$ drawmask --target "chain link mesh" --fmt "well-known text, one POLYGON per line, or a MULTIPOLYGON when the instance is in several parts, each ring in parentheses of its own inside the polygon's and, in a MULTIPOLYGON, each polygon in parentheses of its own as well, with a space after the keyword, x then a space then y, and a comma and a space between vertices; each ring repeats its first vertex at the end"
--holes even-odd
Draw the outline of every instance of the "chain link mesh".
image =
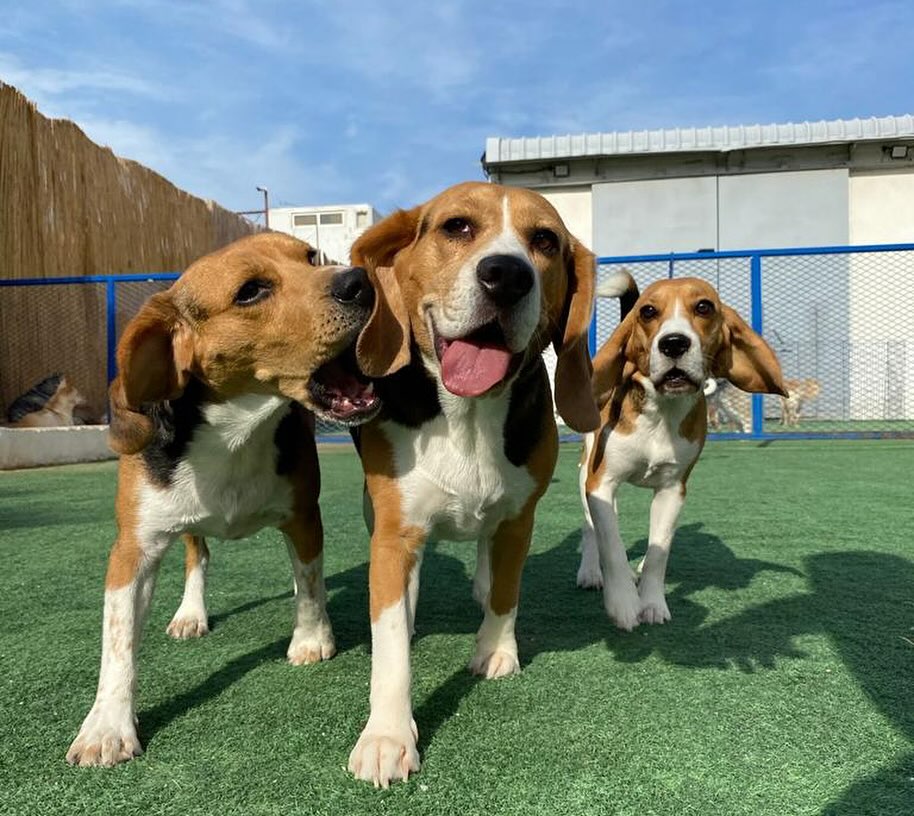
MULTIPOLYGON (((762 402, 764 434, 799 433, 806 435, 914 435, 914 313, 904 305, 914 301, 914 252, 907 250, 860 252, 834 253, 761 256, 763 335, 779 357, 789 393, 787 401, 767 394, 762 402)), ((751 257, 718 257, 712 254, 708 257, 662 260, 615 259, 599 266, 598 281, 624 266, 634 277, 642 291, 652 281, 670 277, 699 277, 715 285, 723 299, 751 323, 752 308, 751 257)), ((725 409, 718 414, 712 405, 711 430, 749 434, 752 429, 752 399, 729 385, 718 397, 725 409)), ((619 306, 615 300, 599 299, 596 309, 596 344, 599 349, 618 324, 619 306)))

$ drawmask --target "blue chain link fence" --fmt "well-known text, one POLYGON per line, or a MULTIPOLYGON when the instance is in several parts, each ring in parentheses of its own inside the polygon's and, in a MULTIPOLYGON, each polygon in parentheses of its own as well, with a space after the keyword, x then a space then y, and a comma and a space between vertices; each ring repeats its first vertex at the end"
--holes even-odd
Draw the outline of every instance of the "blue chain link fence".
MULTIPOLYGON (((757 439, 831 437, 835 438, 914 436, 914 244, 757 250, 599 258, 599 278, 620 267, 630 270, 641 288, 661 278, 692 276, 706 279, 718 289, 723 300, 741 313, 778 353, 792 397, 786 406, 779 397, 746 395, 723 382, 712 405, 711 430, 719 438, 757 439)), ((107 421, 106 387, 116 372, 114 350, 125 325, 150 295, 171 285, 178 273, 160 273, 51 279, 0 280, 0 397, 4 410, 13 399, 52 373, 63 373, 86 397, 85 422, 107 421)), ((609 337, 618 322, 618 301, 601 299, 597 303, 590 337, 592 354, 609 337)), ((326 438, 346 436, 340 428, 323 424, 318 431, 326 438)))
MULTIPOLYGON (((635 278, 641 289, 657 279, 695 276, 715 285, 723 301, 737 310, 773 347, 781 362, 791 398, 745 394, 724 382, 709 402, 709 423, 712 434, 722 438, 837 438, 914 436, 914 244, 708 252, 599 258, 599 279, 624 266, 635 278)), ((591 353, 607 340, 618 323, 618 301, 599 299, 591 332, 591 353)))

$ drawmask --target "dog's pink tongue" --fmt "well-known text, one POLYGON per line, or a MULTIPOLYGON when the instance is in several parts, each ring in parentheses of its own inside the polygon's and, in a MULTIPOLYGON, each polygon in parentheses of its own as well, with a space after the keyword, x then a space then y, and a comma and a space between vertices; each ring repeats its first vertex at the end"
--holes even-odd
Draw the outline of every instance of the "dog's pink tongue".
POLYGON ((506 377, 512 354, 506 348, 476 343, 465 340, 454 340, 449 344, 442 357, 442 376, 445 387, 452 393, 459 396, 472 397, 481 395, 500 382, 506 377))

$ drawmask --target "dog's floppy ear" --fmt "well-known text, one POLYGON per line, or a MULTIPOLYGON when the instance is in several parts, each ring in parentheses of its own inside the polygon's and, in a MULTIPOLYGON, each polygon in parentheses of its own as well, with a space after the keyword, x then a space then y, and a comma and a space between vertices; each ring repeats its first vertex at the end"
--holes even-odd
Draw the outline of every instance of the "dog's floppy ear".
POLYGON ((555 398, 558 411, 569 427, 580 432, 594 431, 599 425, 599 412, 592 395, 591 384, 592 368, 588 344, 588 335, 593 309, 596 270, 595 265, 595 255, 573 238, 573 253, 567 264, 568 286, 562 321, 553 341, 557 357, 555 377, 555 398))
POLYGON ((187 384, 193 357, 193 340, 191 330, 181 319, 169 292, 163 292, 152 296, 127 326, 118 344, 117 351, 118 375, 112 383, 109 394, 111 410, 109 444, 115 452, 123 454, 137 453, 150 443, 153 431, 152 421, 140 410, 142 405, 178 398, 187 384))
POLYGON ((353 244, 350 253, 352 264, 370 269, 385 266, 392 266, 397 253, 412 243, 417 234, 420 217, 420 206, 409 210, 397 210, 364 232, 353 244))
POLYGON ((375 289, 375 298, 372 314, 359 335, 356 346, 356 354, 359 367, 369 377, 383 377, 393 373, 409 363, 410 357, 410 331, 408 313, 393 267, 385 266, 369 270, 369 277, 375 289))
POLYGON ((375 300, 372 314, 359 336, 356 348, 358 364, 363 372, 370 377, 382 377, 393 373, 409 363, 411 341, 408 313, 393 266, 397 254, 412 243, 416 237, 420 218, 420 206, 409 210, 398 210, 367 230, 354 242, 350 253, 353 264, 367 269, 375 291, 375 300))
POLYGON ((738 388, 746 392, 775 394, 786 397, 787 393, 779 363, 772 349, 731 307, 722 304, 723 329, 723 342, 713 361, 712 372, 715 376, 726 378, 738 388))
POLYGON ((610 396, 611 392, 632 377, 638 366, 630 357, 633 330, 637 319, 637 313, 633 308, 616 328, 610 338, 599 350, 593 361, 594 369, 592 391, 598 406, 603 406, 610 396))

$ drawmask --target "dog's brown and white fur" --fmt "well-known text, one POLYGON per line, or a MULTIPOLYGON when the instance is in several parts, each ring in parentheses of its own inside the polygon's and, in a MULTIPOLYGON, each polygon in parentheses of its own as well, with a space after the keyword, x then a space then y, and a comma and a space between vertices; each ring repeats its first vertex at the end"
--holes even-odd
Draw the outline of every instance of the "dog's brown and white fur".
POLYGON ((207 554, 203 537, 240 538, 267 526, 279 527, 287 541, 296 587, 295 623, 287 657, 293 664, 317 662, 334 654, 334 638, 326 612, 322 565, 323 536, 318 505, 319 473, 310 410, 349 424, 368 419, 380 408, 376 395, 354 375, 354 344, 372 309, 373 289, 364 269, 312 267, 310 246, 282 234, 268 233, 243 239, 194 263, 168 291, 153 296, 126 328, 117 350, 119 373, 111 388, 111 444, 120 454, 116 503, 117 535, 110 557, 106 580, 100 677, 95 701, 68 753, 68 762, 81 765, 113 765, 141 753, 135 713, 136 652, 161 558, 169 545, 182 535, 188 548, 186 597, 169 628, 173 636, 195 636, 207 627, 201 592, 207 554))
POLYGON ((519 672, 515 626, 521 571, 531 538, 536 505, 549 483, 558 451, 550 387, 540 352, 552 341, 557 351, 556 396, 559 411, 570 426, 583 431, 595 429, 599 417, 590 392, 590 364, 586 341, 593 300, 594 256, 569 234, 558 214, 544 198, 527 190, 470 182, 452 188, 412 211, 395 213, 365 233, 352 248, 354 261, 377 271, 387 305, 386 320, 371 320, 359 342, 359 364, 367 373, 386 377, 374 383, 384 406, 378 418, 357 430, 373 530, 371 538, 370 603, 373 654, 369 719, 349 758, 349 769, 358 777, 383 787, 418 770, 417 731, 410 700, 410 650, 423 548, 428 539, 477 541, 478 560, 473 594, 485 610, 470 670, 490 679, 519 672))
POLYGON ((629 631, 641 622, 662 623, 670 619, 664 589, 666 565, 675 526, 686 495, 686 483, 705 442, 707 411, 702 386, 709 377, 724 377, 746 392, 785 394, 780 367, 772 349, 729 307, 722 304, 715 289, 700 279, 684 278, 657 282, 647 288, 594 359, 593 391, 601 410, 601 426, 595 434, 587 434, 579 482, 585 517, 578 585, 587 588, 602 588, 606 611, 618 627, 629 631), (648 546, 636 585, 618 529, 616 495, 620 485, 626 482, 653 489, 648 546))
POLYGON ((10 427, 29 428, 72 426, 76 423, 74 416, 74 410, 87 404, 85 398, 66 376, 62 376, 55 391, 40 408, 25 414, 17 420, 10 423, 10 427))
POLYGON ((807 403, 817 398, 821 392, 821 384, 817 378, 806 378, 804 379, 788 379, 784 381, 787 391, 787 396, 781 398, 781 417, 780 424, 787 426, 795 427, 799 425, 803 407, 807 403))

